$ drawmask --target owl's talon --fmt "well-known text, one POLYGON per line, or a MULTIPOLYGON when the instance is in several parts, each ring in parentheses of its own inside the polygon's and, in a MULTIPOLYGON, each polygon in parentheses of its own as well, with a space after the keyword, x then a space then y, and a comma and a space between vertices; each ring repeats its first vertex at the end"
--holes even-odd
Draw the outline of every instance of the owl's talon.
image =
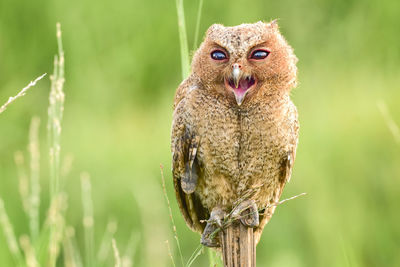
POLYGON ((245 200, 240 203, 240 204, 236 206, 232 213, 232 218, 240 219, 243 225, 253 228, 258 226, 259 224, 259 215, 257 206, 254 200, 245 200))
POLYGON ((207 224, 202 234, 201 239, 201 244, 208 247, 219 247, 220 245, 218 235, 216 234, 218 229, 222 227, 222 220, 224 219, 225 213, 221 208, 217 207, 213 209, 207 222, 207 224))

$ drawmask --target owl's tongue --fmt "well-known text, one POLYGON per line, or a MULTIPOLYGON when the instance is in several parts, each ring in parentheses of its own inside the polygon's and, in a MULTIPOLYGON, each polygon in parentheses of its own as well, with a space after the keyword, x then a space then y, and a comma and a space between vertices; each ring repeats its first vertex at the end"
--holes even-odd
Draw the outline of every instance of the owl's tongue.
POLYGON ((236 87, 233 80, 231 78, 229 81, 229 85, 232 89, 235 95, 237 101, 239 105, 241 104, 243 100, 245 95, 249 88, 255 84, 255 82, 254 78, 251 77, 241 78, 238 84, 238 87, 236 87))

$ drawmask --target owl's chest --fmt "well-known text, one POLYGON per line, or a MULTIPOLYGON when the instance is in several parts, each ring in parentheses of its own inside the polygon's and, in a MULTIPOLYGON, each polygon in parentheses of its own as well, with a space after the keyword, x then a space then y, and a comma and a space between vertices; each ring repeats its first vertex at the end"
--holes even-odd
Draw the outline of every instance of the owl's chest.
MULTIPOLYGON (((278 165, 275 160, 281 152, 285 142, 281 137, 279 129, 281 123, 276 117, 274 113, 270 111, 265 107, 260 106, 250 110, 243 110, 228 108, 222 105, 217 108, 212 109, 212 112, 207 112, 198 120, 197 127, 200 137, 200 142, 197 157, 204 170, 205 176, 214 177, 220 176, 232 182, 237 182, 260 177, 265 177, 265 173, 270 165, 278 165)), ((209 110, 205 106, 203 110, 209 110)))

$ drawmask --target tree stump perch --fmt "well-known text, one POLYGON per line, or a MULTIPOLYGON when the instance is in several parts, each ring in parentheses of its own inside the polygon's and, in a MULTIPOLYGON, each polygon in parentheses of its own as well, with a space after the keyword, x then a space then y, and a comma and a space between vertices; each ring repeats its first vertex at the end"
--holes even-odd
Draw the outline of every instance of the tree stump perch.
POLYGON ((248 227, 244 226, 239 220, 234 222, 226 228, 220 232, 220 236, 222 252, 224 267, 256 267, 256 246, 254 236, 253 228, 248 227))

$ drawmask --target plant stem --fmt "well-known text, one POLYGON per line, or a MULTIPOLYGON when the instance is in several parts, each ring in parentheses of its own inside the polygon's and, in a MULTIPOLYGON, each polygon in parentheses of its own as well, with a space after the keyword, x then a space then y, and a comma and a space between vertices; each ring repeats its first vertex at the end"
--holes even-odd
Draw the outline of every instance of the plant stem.
POLYGON ((93 211, 93 205, 91 191, 91 186, 89 174, 83 172, 81 175, 82 198, 83 212, 83 225, 84 229, 85 247, 85 255, 86 267, 91 267, 95 266, 94 263, 94 241, 93 230, 94 226, 93 211))
POLYGON ((195 33, 194 37, 193 50, 196 50, 198 43, 199 32, 201 17, 201 12, 203 4, 203 0, 199 0, 199 4, 196 23, 195 33))
POLYGON ((176 0, 176 4, 178 19, 178 24, 180 43, 181 61, 182 75, 182 79, 184 79, 188 76, 190 71, 189 56, 189 52, 187 38, 187 37, 184 14, 183 0, 176 0))
POLYGON ((28 211, 29 218, 30 234, 31 242, 34 244, 38 237, 39 233, 39 217, 40 195, 40 185, 39 181, 40 165, 39 139, 39 135, 40 117, 33 117, 31 121, 29 136, 30 167, 31 174, 30 177, 30 182, 29 213, 28 211))

